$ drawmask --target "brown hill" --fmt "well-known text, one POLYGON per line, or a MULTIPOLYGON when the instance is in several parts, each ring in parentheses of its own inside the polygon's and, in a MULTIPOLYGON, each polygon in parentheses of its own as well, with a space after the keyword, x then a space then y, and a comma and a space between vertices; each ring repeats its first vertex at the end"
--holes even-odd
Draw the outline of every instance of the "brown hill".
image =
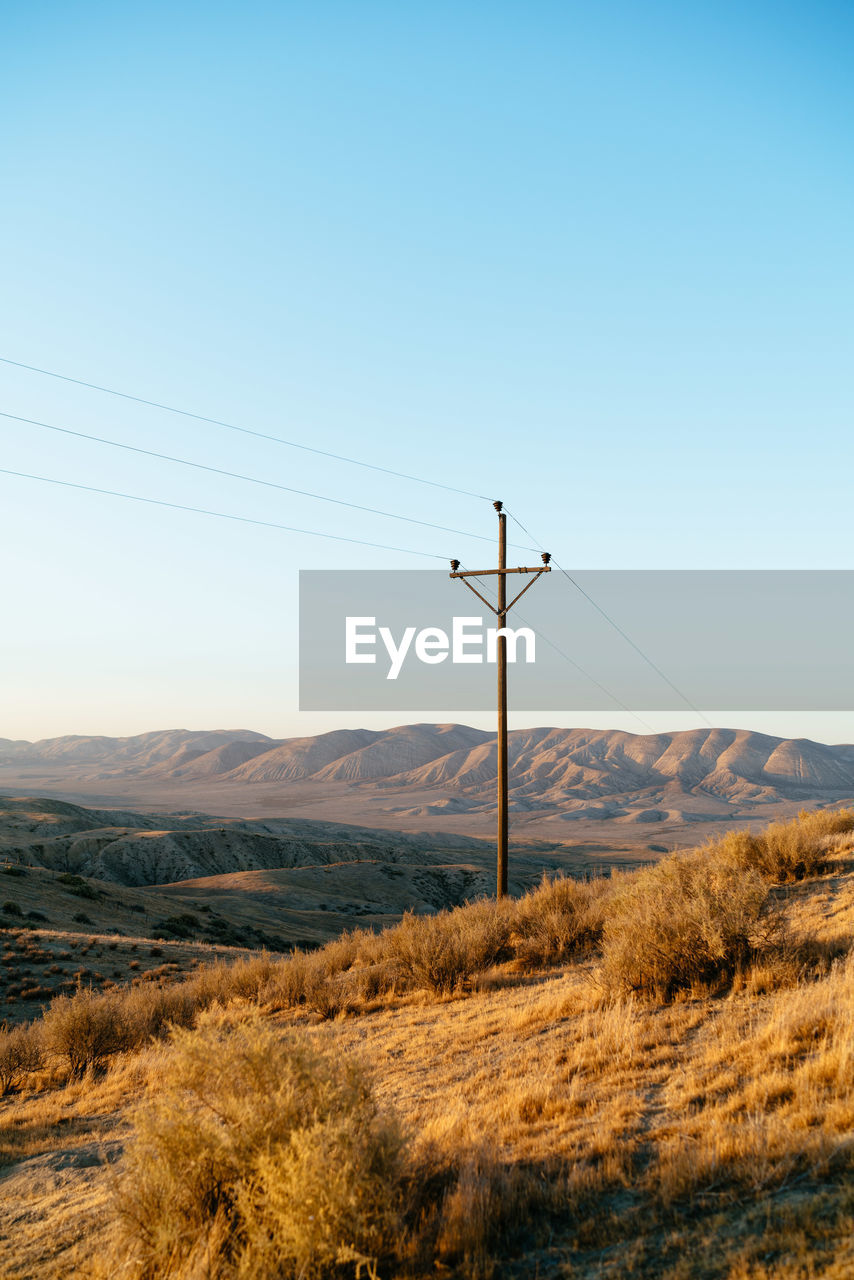
MULTIPOLYGON (((246 730, 202 732, 172 730, 123 739, 70 737, 33 743, 0 743, 0 787, 135 808, 155 804, 171 813, 183 806, 255 817, 259 812, 410 829, 424 822, 447 833, 488 834, 482 818, 493 809, 496 772, 495 737, 488 732, 455 724, 414 724, 384 730, 350 729, 279 741, 246 730)), ((854 796, 854 746, 785 739, 750 731, 719 728, 645 735, 624 732, 540 727, 510 733, 511 801, 520 833, 553 839, 565 824, 666 824, 669 839, 697 839, 682 830, 687 824, 766 819, 772 811, 793 812, 798 806, 851 801, 854 796)))

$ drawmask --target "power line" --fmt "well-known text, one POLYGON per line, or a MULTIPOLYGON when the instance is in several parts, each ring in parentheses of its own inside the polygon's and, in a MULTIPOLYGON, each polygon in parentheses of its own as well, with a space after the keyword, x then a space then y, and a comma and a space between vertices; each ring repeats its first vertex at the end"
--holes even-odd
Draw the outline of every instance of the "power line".
MULTIPOLYGON (((545 642, 577 671, 624 711, 631 716, 646 730, 650 733, 655 733, 654 729, 636 712, 629 707, 615 694, 598 680, 547 635, 540 626, 535 626, 525 619, 523 615, 516 613, 523 624, 532 628, 545 642)), ((491 597, 493 593, 489 585, 479 578, 475 578, 486 594, 491 597)))
POLYGON ((0 474, 12 476, 132 501, 264 527, 271 528, 348 543, 444 561, 445 557, 412 549, 367 541, 346 536, 290 526, 279 523, 161 500, 38 475, 0 468, 0 474))
MULTIPOLYGON (((350 537, 293 527, 278 523, 171 502, 73 482, 0 468, 0 474, 12 476, 117 498, 206 516, 328 539, 378 549, 388 550, 433 559, 446 559, 441 556, 412 549, 380 544, 350 537)), ((647 728, 649 728, 642 719, 544 634, 540 628, 537 633, 559 654, 604 693, 647 728)), ((525 626, 530 624, 519 615, 525 626)), ((484 583, 483 588, 489 593, 489 587, 484 583)))
POLYGON ((465 496, 490 501, 486 496, 422 477, 399 471, 281 437, 245 427, 122 391, 0 356, 0 362, 44 376, 184 417, 332 459, 351 465, 465 496))
MULTIPOLYGON (((488 501, 488 496, 311 446, 292 440, 262 432, 105 386, 0 356, 1 363, 177 415, 391 476, 465 496, 488 501)), ((469 534, 426 522, 261 480, 186 460, 180 459, 10 414, 2 414, 9 418, 172 462, 216 473, 383 516, 480 539, 487 540, 484 535, 469 534)), ((0 473, 14 475, 183 510, 272 527, 388 550, 401 550, 411 554, 440 558, 430 554, 267 522, 106 490, 0 469, 0 473)), ((619 625, 555 559, 555 567, 643 660, 708 727, 713 727, 705 715, 619 625)), ((508 511, 515 524, 542 549, 542 545, 513 513, 508 511)), ((564 654, 568 661, 583 671, 568 655, 564 654)), ((555 644, 543 636, 552 647, 562 652, 555 644)), ((625 705, 609 693, 620 706, 625 705)), ((628 707, 623 708, 638 718, 628 707)))
MULTIPOLYGON (((663 671, 577 581, 574 577, 559 564, 553 555, 552 560, 558 570, 566 579, 612 627, 623 639, 695 714, 710 728, 714 727, 705 715, 670 679, 663 671)), ((508 512, 514 521, 526 535, 542 549, 542 545, 512 512, 508 512)))
MULTIPOLYGON (((631 716, 645 729, 651 734, 656 731, 636 712, 629 707, 615 694, 594 677, 574 659, 539 629, 535 628, 549 646, 553 649, 580 673, 609 698, 621 709, 631 716)), ((523 623, 530 626, 522 616, 518 615, 523 623)))
MULTIPOLYGON (((198 462, 151 450, 114 440, 6 412, 0 410, 0 417, 80 439, 105 445, 164 461, 301 496, 360 511, 478 540, 491 541, 486 536, 439 525, 434 523, 313 492, 198 462)), ((525 551, 532 548, 517 548, 525 551)))
MULTIPOLYGON (((427 558, 445 560, 444 556, 406 548, 291 526, 275 522, 176 503, 164 500, 27 473, 0 467, 0 474, 78 490, 200 515, 331 540, 427 558)), ((602 692, 652 733, 653 729, 637 714, 553 641, 538 627, 536 631, 546 643, 602 692)), ((518 615, 525 625, 531 625, 522 615, 518 615)), ((487 585, 482 583, 484 590, 489 591, 487 585)), ((530 538, 534 536, 524 530, 530 538)))

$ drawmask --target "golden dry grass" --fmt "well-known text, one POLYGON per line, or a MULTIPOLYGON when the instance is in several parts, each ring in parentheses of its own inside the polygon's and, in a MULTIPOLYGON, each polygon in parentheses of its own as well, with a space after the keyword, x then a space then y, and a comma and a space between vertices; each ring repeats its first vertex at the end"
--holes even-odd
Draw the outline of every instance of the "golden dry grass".
MULTIPOLYGON (((264 1008, 266 1025, 285 1039, 297 1028, 321 1054, 362 1064, 380 1109, 397 1115, 412 1171, 405 1220, 379 1272, 383 1276, 531 1276, 610 1280, 840 1280, 854 1274, 854 962, 848 954, 854 937, 854 847, 850 833, 822 830, 821 873, 771 889, 771 906, 781 914, 785 945, 747 957, 726 986, 697 984, 673 991, 670 1002, 609 994, 598 954, 586 943, 567 963, 534 971, 517 956, 443 994, 364 982, 388 957, 381 937, 352 936, 301 963, 348 989, 333 1016, 304 999, 283 998, 281 966, 263 959, 218 987, 237 1021, 264 1008)), ((45 1280, 95 1271, 122 1237, 113 1221, 112 1165, 91 1163, 101 1149, 111 1156, 127 1144, 132 1106, 150 1086, 170 1085, 167 1048, 118 1053, 104 1073, 72 1080, 55 1060, 27 1079, 25 1091, 0 1103, 7 1171, 0 1184, 0 1275, 45 1280)), ((258 1277, 293 1274, 264 1264, 258 1277)))

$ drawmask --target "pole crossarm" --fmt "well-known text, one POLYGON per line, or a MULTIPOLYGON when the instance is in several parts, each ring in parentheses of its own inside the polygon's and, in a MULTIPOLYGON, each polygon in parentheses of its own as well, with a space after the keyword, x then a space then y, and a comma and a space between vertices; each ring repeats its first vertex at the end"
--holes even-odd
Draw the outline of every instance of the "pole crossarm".
POLYGON ((551 571, 547 565, 539 568, 497 570, 485 571, 481 573, 472 572, 460 573, 451 573, 449 577, 463 579, 465 584, 481 601, 494 614, 498 617, 505 616, 525 593, 537 580, 542 573, 551 571), (467 579, 472 576, 479 577, 487 574, 510 573, 524 573, 534 574, 531 579, 505 608, 504 610, 500 610, 490 603, 467 579))
POLYGON ((469 577, 478 577, 510 574, 514 573, 525 574, 538 574, 551 571, 550 566, 545 565, 534 567, 514 567, 502 569, 489 569, 478 571, 454 571, 449 574, 449 578, 456 578, 465 579, 469 577))

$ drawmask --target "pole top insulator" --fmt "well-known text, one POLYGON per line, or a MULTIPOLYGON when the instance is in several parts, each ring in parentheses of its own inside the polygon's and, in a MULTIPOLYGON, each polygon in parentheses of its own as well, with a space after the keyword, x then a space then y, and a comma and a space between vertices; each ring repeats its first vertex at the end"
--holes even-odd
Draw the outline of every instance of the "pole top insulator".
POLYGON ((503 508, 503 501, 497 500, 493 502, 494 509, 500 514, 503 508))
POLYGON ((543 551, 541 555, 541 559, 544 565, 549 565, 551 558, 551 553, 543 551))

